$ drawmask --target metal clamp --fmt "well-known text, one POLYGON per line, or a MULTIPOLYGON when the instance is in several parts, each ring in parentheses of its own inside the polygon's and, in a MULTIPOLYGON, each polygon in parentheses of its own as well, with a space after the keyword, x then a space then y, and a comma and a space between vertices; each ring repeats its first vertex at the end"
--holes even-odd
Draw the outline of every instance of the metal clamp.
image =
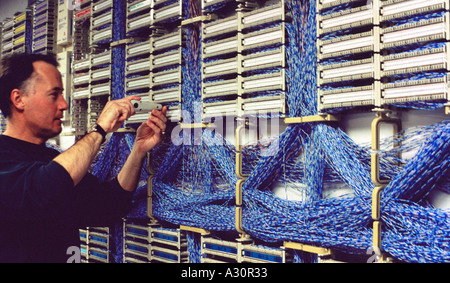
POLYGON ((241 139, 242 131, 248 126, 248 122, 247 121, 243 122, 241 120, 241 124, 237 126, 235 131, 236 147, 236 174, 237 178, 242 179, 246 178, 250 175, 246 174, 242 174, 242 148, 241 139))
POLYGON ((380 180, 379 160, 379 156, 378 152, 380 145, 380 132, 381 124, 386 123, 393 125, 393 134, 394 136, 398 133, 401 128, 400 119, 391 118, 387 116, 387 112, 379 110, 377 112, 377 118, 373 119, 371 127, 372 131, 372 142, 371 165, 371 180, 375 186, 382 186, 388 184, 389 180, 380 180))

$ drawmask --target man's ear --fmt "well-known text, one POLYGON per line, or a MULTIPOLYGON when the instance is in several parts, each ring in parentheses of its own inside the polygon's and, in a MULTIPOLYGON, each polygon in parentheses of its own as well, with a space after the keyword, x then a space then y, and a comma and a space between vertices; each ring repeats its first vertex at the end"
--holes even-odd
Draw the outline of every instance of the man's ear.
POLYGON ((18 89, 13 89, 11 92, 10 96, 13 107, 20 111, 22 111, 24 110, 23 93, 18 89))

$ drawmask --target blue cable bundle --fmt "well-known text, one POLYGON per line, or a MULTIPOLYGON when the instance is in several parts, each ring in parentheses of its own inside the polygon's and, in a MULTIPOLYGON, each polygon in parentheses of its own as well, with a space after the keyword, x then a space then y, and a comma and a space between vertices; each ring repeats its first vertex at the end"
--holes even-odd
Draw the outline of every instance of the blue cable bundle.
MULTIPOLYGON (((350 253, 366 253, 372 242, 370 197, 373 186, 370 180, 370 152, 366 149, 360 148, 340 130, 321 124, 308 124, 304 125, 291 126, 276 140, 278 146, 268 147, 275 152, 266 152, 264 157, 258 156, 259 160, 244 185, 243 191, 245 204, 244 217, 244 229, 254 237, 269 242, 285 240, 298 241, 343 250, 350 253), (276 198, 269 189, 276 176, 282 174, 291 156, 295 156, 302 148, 307 152, 304 164, 305 168, 302 181, 308 187, 305 202, 294 202, 276 198), (331 177, 323 174, 334 170, 334 177, 345 181, 353 189, 354 197, 322 199, 322 182, 327 183, 331 177)), ((171 223, 182 224, 218 231, 228 231, 234 228, 233 218, 234 210, 233 205, 234 197, 230 189, 213 195, 201 193, 193 196, 192 191, 182 186, 170 186, 161 182, 156 184, 156 199, 161 203, 155 206, 155 213, 171 223), (215 207, 210 203, 225 203, 215 207), (196 206, 200 203, 205 206, 201 209, 196 206), (215 209, 220 209, 218 214, 215 209)), ((290 91, 288 97, 288 102, 292 116, 299 115, 311 115, 316 113, 315 58, 304 64, 299 64, 305 57, 314 58, 315 51, 307 48, 297 48, 304 45, 315 46, 315 32, 309 32, 315 29, 314 16, 314 2, 308 8, 298 1, 294 1, 291 8, 292 15, 305 15, 302 25, 297 18, 297 24, 303 28, 304 35, 292 26, 288 26, 291 45, 288 49, 290 91), (308 81, 306 76, 297 75, 309 73, 311 77, 308 81), (302 71, 294 70, 299 66, 303 66, 302 71), (291 44, 300 40, 300 44, 291 44), (295 57, 299 52, 301 56, 295 57)), ((157 178, 167 181, 172 180, 178 164, 184 160, 183 166, 190 166, 184 177, 190 182, 195 179, 188 176, 204 176, 191 170, 209 170, 192 164, 205 156, 184 144, 183 150, 173 148, 165 158, 162 168, 168 168, 168 172, 160 171, 157 178), (185 153, 193 157, 186 160, 185 153)), ((233 149, 227 145, 226 151, 210 157, 209 164, 219 160, 223 163, 218 171, 225 175, 231 185, 235 182, 233 158, 233 149)), ((386 162, 382 162, 383 175, 391 176, 400 170, 386 162)), ((193 138, 188 134, 184 139, 194 142, 193 138)), ((203 190, 208 190, 209 185, 202 184, 203 190)), ((224 149, 217 145, 216 150, 224 149)))
POLYGON ((280 147, 276 155, 262 159, 244 184, 243 192, 246 209, 244 213, 244 228, 252 235, 269 242, 280 241, 298 241, 325 247, 341 248, 347 252, 356 253, 364 253, 371 242, 370 229, 366 228, 370 214, 370 204, 365 202, 364 194, 370 185, 369 173, 358 159, 354 158, 355 154, 344 147, 344 143, 334 129, 325 125, 317 125, 309 136, 305 132, 310 125, 295 126, 293 131, 286 130, 280 137, 280 147), (307 166, 316 165, 315 167, 307 167, 307 171, 313 171, 304 175, 304 180, 300 180, 309 188, 306 201, 290 201, 278 198, 270 190, 270 186, 279 170, 283 161, 293 157, 288 154, 295 155, 294 151, 303 148, 321 148, 322 153, 317 150, 308 150, 309 159, 316 160, 306 162, 307 166), (315 179, 323 174, 325 160, 336 168, 340 168, 338 172, 353 190, 356 196, 352 198, 341 198, 321 199, 322 178, 315 179))
MULTIPOLYGON (((125 47, 122 43, 121 45, 115 46, 111 48, 112 56, 112 88, 111 99, 113 100, 123 98, 125 94, 125 87, 124 83, 125 79, 125 75, 123 70, 125 69, 125 47)), ((125 38, 126 8, 126 4, 122 1, 114 0, 113 13, 114 17, 113 24, 113 35, 112 42, 118 41, 125 38)))
POLYGON ((201 236, 197 233, 188 231, 186 234, 188 246, 189 258, 189 263, 200 263, 201 261, 201 248, 200 244, 201 240, 201 236))
MULTIPOLYGON (((373 186, 370 181, 370 168, 358 160, 358 152, 349 150, 353 146, 348 146, 343 134, 326 125, 317 125, 312 133, 310 142, 304 137, 302 142, 281 144, 278 156, 268 158, 259 162, 260 169, 256 168, 244 184, 246 205, 247 209, 244 213, 244 227, 250 234, 266 241, 294 240, 345 251, 349 253, 365 253, 371 245, 372 239, 370 226, 371 220, 370 196, 373 186), (270 190, 271 179, 281 165, 284 159, 289 158, 286 153, 298 148, 302 143, 306 148, 308 143, 324 152, 326 161, 353 189, 355 197, 314 200, 309 198, 302 202, 287 201, 275 197, 270 190), (253 189, 260 184, 266 184, 264 188, 253 189), (263 172, 269 168, 273 168, 267 174, 263 172), (270 179, 264 181, 263 176, 270 179)), ((447 180, 449 175, 448 164, 449 160, 448 139, 449 134, 448 121, 429 128, 429 135, 416 156, 395 176, 383 195, 382 215, 387 231, 383 234, 383 248, 398 259, 414 262, 438 262, 449 261, 448 253, 449 239, 449 213, 442 210, 421 206, 411 201, 420 202, 442 179, 447 180)), ((308 170, 321 170, 323 168, 307 166, 308 170)), ((319 187, 322 180, 317 180, 319 187)), ((328 180, 324 178, 324 184, 328 180)))
MULTIPOLYGON (((102 180, 107 180, 117 176, 132 148, 134 141, 134 135, 123 133, 114 133, 103 150, 98 155, 92 167, 92 173, 102 180)), ((111 97, 112 100, 123 98, 125 94, 124 78, 125 54, 125 45, 120 45, 111 47, 112 59, 111 65, 112 69, 112 73, 111 84, 112 82, 111 97)), ((136 217, 142 217, 146 216, 146 183, 148 176, 146 169, 146 164, 144 164, 136 192, 133 198, 133 211, 129 214, 136 217)), ((113 36, 112 41, 118 41, 125 38, 126 2, 119 0, 114 0, 113 11, 114 15, 113 28, 113 36)), ((122 256, 122 223, 119 223, 113 227, 110 227, 112 231, 112 236, 114 245, 111 249, 112 254, 116 262, 121 262, 122 256)))
POLYGON ((234 169, 233 150, 229 147, 214 145, 225 141, 218 134, 214 135, 205 135, 201 145, 184 145, 177 146, 173 145, 165 156, 159 168, 165 168, 165 170, 159 170, 154 180, 153 192, 154 196, 153 207, 153 214, 157 217, 171 223, 192 226, 210 230, 228 231, 234 229, 234 186, 235 180, 234 171, 228 171, 234 169), (212 166, 219 172, 224 173, 213 180, 212 166), (223 186, 218 186, 218 178, 222 181, 223 186), (211 138, 211 142, 206 142, 205 138, 211 138))
MULTIPOLYGON (((266 241, 293 240, 352 253, 365 253, 372 243, 371 218, 371 193, 374 186, 370 179, 370 152, 355 145, 342 131, 323 124, 290 126, 278 139, 279 147, 276 155, 261 159, 245 183, 243 191, 245 204, 244 217, 244 229, 253 236, 266 241), (281 174, 282 164, 302 146, 306 152, 305 170, 312 172, 303 176, 302 183, 308 187, 307 198, 301 202, 286 201, 275 197, 269 188, 277 176, 281 174), (320 172, 327 166, 331 167, 352 189, 355 196, 335 199, 320 199, 323 173, 320 172), (326 166, 319 160, 325 156, 326 166), (307 148, 315 147, 315 153, 307 148)), ((434 136, 429 139, 433 144, 425 143, 417 157, 401 170, 397 169, 391 173, 385 169, 392 167, 384 160, 382 164, 383 173, 394 177, 390 187, 395 188, 396 194, 391 193, 396 199, 385 204, 382 209, 392 212, 393 219, 388 217, 389 213, 383 214, 383 218, 390 229, 383 238, 387 240, 383 247, 394 256, 405 261, 448 261, 448 253, 441 253, 449 246, 448 231, 448 215, 442 211, 426 208, 404 200, 409 191, 417 190, 418 186, 424 189, 413 193, 419 202, 442 178, 448 178, 448 156, 447 139, 434 136), (427 220, 421 232, 403 240, 403 235, 394 229, 401 227, 403 232, 413 225, 424 222, 418 216, 427 220), (403 214, 408 214, 412 219, 404 219, 403 214), (421 160, 420 156, 429 158, 421 160)), ((313 93, 315 84, 310 84, 311 88, 299 88, 302 102, 296 102, 297 97, 287 97, 291 113, 314 114, 315 109, 305 107, 309 98, 314 106, 315 94, 309 95, 304 92, 313 93)), ((300 3, 293 0, 291 10, 292 15, 305 9, 300 3)), ((308 64, 303 64, 302 74, 314 69, 315 61, 308 64)), ((290 70, 300 65, 301 59, 296 61, 290 61, 290 70)), ((448 126, 436 131, 436 136, 448 132, 448 126)), ((291 85, 298 83, 299 76, 289 77, 291 85)), ((290 43, 295 42, 290 31, 290 43)), ((298 26, 289 30, 299 30, 298 26)), ((303 46, 296 42, 295 46, 303 46)))
POLYGON ((450 143, 448 142, 450 138, 450 121, 446 121, 436 125, 432 135, 427 138, 419 152, 416 155, 390 183, 383 193, 388 198, 399 198, 412 201, 419 203, 426 197, 435 186, 437 181, 447 174, 450 162, 450 143))
MULTIPOLYGON (((294 241, 331 248, 353 254, 365 254, 372 245, 371 193, 374 187, 370 178, 370 148, 357 145, 341 129, 318 123, 291 125, 279 136, 253 146, 244 147, 244 167, 250 174, 243 187, 244 210, 242 227, 253 237, 267 242, 294 241), (302 200, 293 201, 277 197, 271 189, 277 182, 301 192, 302 200), (325 197, 325 188, 341 184, 351 189, 351 194, 331 198, 325 197)), ((425 197, 436 187, 448 188, 449 170, 449 122, 444 122, 408 135, 401 134, 401 147, 381 151, 381 175, 392 180, 382 195, 383 249, 398 259, 413 262, 449 262, 450 224, 448 212, 423 205, 425 197), (415 157, 410 160, 397 159, 396 153, 409 150, 421 144, 421 148, 415 157), (417 142, 418 133, 425 138, 417 142), (395 165, 398 160, 405 166, 395 165)), ((195 129, 199 132, 185 130, 152 150, 152 167, 159 169, 153 181, 153 215, 159 219, 178 225, 187 225, 215 231, 233 231, 235 227, 235 148, 218 133, 205 129, 195 129)), ((286 49, 288 64, 286 74, 288 85, 287 100, 290 117, 313 115, 317 114, 315 1, 293 0, 287 4, 293 20, 287 25, 289 44, 286 49)), ((189 41, 183 49, 184 60, 182 89, 186 123, 198 122, 201 111, 201 78, 200 37, 199 26, 189 25, 184 28, 189 41)), ((132 147, 134 136, 127 134, 114 134, 93 168, 93 173, 104 179, 115 176, 132 147)), ((146 179, 149 173, 143 168, 138 189, 135 194, 134 207, 129 216, 144 219, 146 215, 146 179)), ((188 248, 191 262, 200 262, 200 237, 196 233, 187 232, 188 248)), ((199 15, 199 7, 194 7, 192 1, 183 1, 184 14, 188 19, 199 15)), ((120 262, 121 246, 121 224, 113 229, 116 243, 115 259, 120 262)), ((296 253, 295 262, 314 262, 318 258, 305 253, 296 253)), ((124 61, 123 50, 116 49, 115 53, 117 70, 124 61)), ((115 72, 112 80, 124 82, 120 72, 115 72)), ((382 144, 389 148, 395 141, 391 140, 382 144)), ((116 91, 112 99, 119 98, 122 92, 116 91)))
POLYGON ((25 34, 25 52, 28 53, 32 53, 33 37, 33 27, 32 29, 33 24, 31 18, 32 17, 27 17, 26 24, 25 22, 26 27, 25 34))
MULTIPOLYGON (((244 184, 243 191, 245 205, 244 216, 244 229, 252 235, 269 242, 285 240, 293 240, 328 247, 343 247, 347 250, 355 249, 363 250, 370 246, 370 230, 359 224, 367 224, 363 215, 369 215, 363 205, 356 205, 361 201, 363 192, 369 191, 370 179, 366 178, 368 172, 362 164, 358 167, 359 161, 347 152, 335 129, 324 125, 303 124, 288 127, 279 137, 273 152, 260 160, 244 184), (305 171, 302 182, 307 187, 306 202, 293 202, 276 198, 269 188, 281 172, 282 164, 299 153, 302 148, 306 150, 305 171), (321 200, 322 181, 325 164, 324 153, 330 154, 329 159, 338 171, 343 179, 347 180, 360 198, 337 200, 321 200), (317 150, 317 143, 332 142, 317 150), (345 247, 349 241, 353 243, 353 247, 345 247), (326 221, 320 215, 330 215, 326 221), (342 161, 347 162, 348 166, 343 166, 342 161), (320 214, 331 209, 328 213, 320 214), (350 169, 346 172, 343 168, 350 169)), ((292 16, 292 24, 287 24, 289 43, 287 50, 288 62, 287 80, 289 85, 287 97, 290 116, 304 116, 317 114, 317 94, 315 81, 316 71, 315 2, 293 1, 288 7, 292 16)))
MULTIPOLYGON (((188 123, 201 122, 201 116, 202 110, 200 106, 201 104, 201 58, 200 46, 201 42, 201 32, 199 23, 194 23, 183 28, 186 34, 186 46, 182 52, 185 63, 182 67, 183 80, 182 85, 183 103, 182 101, 183 118, 187 124, 188 123)), ((201 10, 200 3, 196 1, 182 1, 183 9, 183 15, 188 19, 196 17, 201 14, 201 10)))
MULTIPOLYGON (((233 188, 235 183, 233 151, 222 136, 207 130, 199 130, 200 136, 188 130, 183 130, 175 139, 165 154, 159 167, 164 169, 158 171, 153 182, 153 215, 162 220, 175 224, 180 224, 212 230, 226 231, 234 229, 234 192, 233 188)), ((200 23, 194 23, 182 28, 188 41, 182 51, 185 63, 182 67, 183 80, 181 87, 183 95, 182 107, 183 113, 183 123, 201 123, 201 57, 200 46, 201 40, 200 23)), ((200 238, 188 234, 188 246, 190 253, 190 262, 200 262, 200 238)), ((187 19, 199 16, 201 12, 200 2, 192 1, 183 1, 183 14, 187 19)))
MULTIPOLYGON (((116 159, 117 154, 124 135, 115 133, 111 137, 108 143, 97 159, 98 159, 93 167, 92 172, 101 179, 106 179, 108 175, 113 169, 113 165, 116 165, 120 166, 120 164, 113 164, 111 161, 116 159)), ((112 80, 111 98, 112 100, 119 99, 124 97, 124 75, 123 71, 125 62, 125 52, 123 44, 111 48, 112 56, 111 69, 112 67, 112 75, 111 82, 112 80)), ((125 24, 126 14, 125 2, 118 0, 114 0, 113 10, 115 18, 113 22, 113 41, 117 41, 123 39, 125 35, 125 24)), ((121 148, 129 153, 129 149, 127 149, 127 145, 125 145, 121 148)), ((112 172, 113 177, 116 172, 112 172)))
POLYGON ((450 212, 418 205, 438 185, 440 180, 448 180, 450 173, 450 120, 436 125, 432 135, 428 137, 416 155, 406 165, 403 169, 389 184, 382 193, 382 218, 387 231, 383 238, 383 248, 395 257, 406 261, 417 262, 450 262, 450 212))
POLYGON ((289 67, 286 70, 286 77, 288 88, 286 96, 290 117, 296 117, 314 115, 317 111, 317 92, 316 87, 317 75, 317 68, 316 63, 317 59, 316 50, 316 5, 309 1, 305 2, 298 0, 287 2, 286 3, 292 16, 292 22, 285 25, 288 33, 289 44, 286 49, 287 62, 289 67))

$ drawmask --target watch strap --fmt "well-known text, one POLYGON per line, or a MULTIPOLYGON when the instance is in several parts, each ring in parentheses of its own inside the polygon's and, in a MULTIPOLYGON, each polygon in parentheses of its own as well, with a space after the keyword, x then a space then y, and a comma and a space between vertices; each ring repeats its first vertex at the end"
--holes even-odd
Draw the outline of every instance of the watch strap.
POLYGON ((100 125, 96 123, 96 128, 98 132, 102 135, 102 144, 106 141, 106 137, 107 133, 106 132, 100 125))
POLYGON ((107 133, 106 132, 100 125, 96 123, 90 127, 86 133, 87 134, 94 132, 96 132, 100 133, 102 137, 102 141, 101 144, 102 144, 106 141, 106 137, 107 133))

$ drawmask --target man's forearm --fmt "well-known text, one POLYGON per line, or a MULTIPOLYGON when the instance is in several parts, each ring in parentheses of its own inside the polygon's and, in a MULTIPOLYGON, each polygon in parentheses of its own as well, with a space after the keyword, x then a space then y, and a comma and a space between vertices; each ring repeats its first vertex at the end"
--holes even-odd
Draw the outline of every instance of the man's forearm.
POLYGON ((124 190, 129 191, 133 191, 136 189, 139 179, 142 168, 143 162, 146 154, 138 153, 134 146, 124 165, 119 173, 117 177, 119 183, 124 190))
POLYGON ((91 165, 92 162, 99 150, 102 140, 101 134, 97 132, 94 132, 87 135, 80 140, 66 151, 57 156, 54 160, 56 162, 63 166, 70 175, 71 176, 75 186, 79 183, 86 174, 91 165))
MULTIPOLYGON (((72 178, 74 185, 77 185, 86 174, 90 167, 92 162, 99 150, 102 141, 102 137, 98 132, 94 132, 87 135, 66 151, 57 156, 54 160, 65 168, 72 178)), ((134 147, 118 175, 118 181, 122 188, 127 191, 133 191, 136 189, 140 175, 144 159, 146 155, 138 152, 134 147)))

